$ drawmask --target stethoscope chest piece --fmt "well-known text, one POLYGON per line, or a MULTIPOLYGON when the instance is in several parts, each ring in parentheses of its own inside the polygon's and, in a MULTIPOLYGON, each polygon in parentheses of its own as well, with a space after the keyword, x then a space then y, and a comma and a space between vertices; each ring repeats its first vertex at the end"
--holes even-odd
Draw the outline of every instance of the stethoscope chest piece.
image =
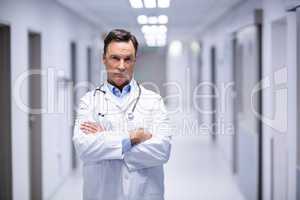
POLYGON ((129 121, 132 121, 134 118, 134 116, 132 112, 128 113, 127 117, 129 121))

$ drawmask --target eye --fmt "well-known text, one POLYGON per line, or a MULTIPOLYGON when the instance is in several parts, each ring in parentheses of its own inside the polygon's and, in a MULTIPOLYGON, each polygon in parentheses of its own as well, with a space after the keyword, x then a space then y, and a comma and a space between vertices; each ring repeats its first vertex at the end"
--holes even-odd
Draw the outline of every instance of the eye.
POLYGON ((116 56, 111 56, 111 59, 114 61, 120 61, 120 58, 116 56))
POLYGON ((128 57, 123 60, 127 63, 133 63, 134 62, 134 58, 130 57, 128 57))
POLYGON ((126 61, 124 62, 131 62, 132 59, 130 57, 128 58, 123 59, 126 61))

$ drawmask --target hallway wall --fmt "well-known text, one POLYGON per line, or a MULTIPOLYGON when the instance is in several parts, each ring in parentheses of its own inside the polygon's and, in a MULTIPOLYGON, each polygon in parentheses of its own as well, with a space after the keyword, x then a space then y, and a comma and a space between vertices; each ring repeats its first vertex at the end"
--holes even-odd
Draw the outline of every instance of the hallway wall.
MULTIPOLYGON (((217 58, 216 66, 217 85, 219 89, 219 97, 221 97, 221 92, 220 88, 224 88, 223 92, 224 98, 227 98, 226 105, 221 105, 222 99, 219 99, 218 104, 219 107, 218 112, 218 117, 224 120, 222 123, 229 125, 233 123, 233 97, 234 95, 232 89, 233 74, 232 63, 233 65, 232 54, 233 48, 232 44, 233 34, 238 30, 243 27, 254 23, 254 18, 253 13, 255 9, 261 8, 261 2, 258 0, 253 1, 246 1, 246 3, 241 4, 234 8, 221 20, 207 28, 207 31, 203 32, 200 36, 202 43, 202 52, 203 68, 201 73, 205 75, 204 80, 211 81, 211 71, 210 50, 215 45, 217 58)), ((232 160, 232 139, 231 128, 222 132, 218 139, 218 143, 223 151, 226 158, 230 163, 232 160)), ((209 99, 202 102, 207 108, 211 103, 209 99)), ((205 118, 208 125, 211 119, 209 115, 205 118)))
POLYGON ((145 84, 146 87, 150 89, 159 93, 163 97, 165 97, 166 93, 166 88, 164 84, 166 83, 166 48, 143 48, 141 47, 138 53, 137 58, 137 62, 135 68, 135 76, 136 80, 140 81, 145 84))
MULTIPOLYGON (((263 124, 263 196, 265 200, 284 199, 296 200, 296 159, 296 138, 297 130, 295 124, 296 113, 297 107, 295 101, 297 95, 295 91, 296 86, 295 69, 295 33, 295 15, 291 12, 287 12, 285 1, 279 0, 258 0, 256 1, 248 1, 235 7, 221 19, 207 28, 207 31, 200 34, 202 44, 203 69, 202 74, 206 75, 205 79, 209 79, 211 71, 210 54, 210 50, 212 46, 216 46, 217 50, 217 81, 219 85, 233 80, 232 73, 232 40, 234 32, 254 22, 253 13, 255 9, 259 8, 263 9, 263 44, 262 54, 263 62, 262 64, 263 78, 271 81, 271 90, 265 90, 263 96, 263 116, 267 118, 263 124), (287 27, 288 34, 274 28, 275 22, 287 27), (282 89, 277 89, 275 81, 279 81, 282 85, 282 89), (287 79, 288 75, 291 78, 287 79), (286 53, 286 55, 281 54, 286 53)), ((223 151, 229 165, 232 165, 232 146, 233 138, 229 135, 220 135, 217 140, 219 146, 223 151)), ((228 110, 224 113, 218 113, 219 118, 223 116, 227 119, 225 123, 231 123, 233 119, 233 111, 232 98, 229 102, 228 110)))
MULTIPOLYGON (((53 80, 47 81, 47 76, 54 72, 57 79, 58 70, 63 70, 63 78, 71 79, 70 64, 70 41, 76 41, 78 50, 78 80, 86 80, 87 73, 86 68, 86 49, 88 45, 96 52, 101 52, 99 46, 101 43, 100 38, 98 33, 100 29, 84 19, 79 17, 72 12, 59 5, 54 1, 47 0, 39 1, 30 0, 24 1, 12 1, 0 0, 0 23, 11 25, 12 35, 11 57, 12 65, 11 72, 12 76, 11 79, 13 92, 12 113, 12 134, 13 180, 13 193, 14 199, 29 200, 29 138, 28 115, 26 107, 28 103, 28 79, 20 80, 28 68, 28 43, 27 36, 29 31, 41 33, 42 39, 42 68, 43 72, 42 89, 42 104, 46 110, 43 114, 42 126, 43 162, 43 181, 44 199, 48 199, 56 190, 68 175, 71 170, 71 141, 72 111, 65 105, 70 105, 71 101, 70 96, 65 95, 66 99, 64 110, 57 112, 57 97, 56 92, 68 93, 68 89, 63 87, 60 91, 49 89, 54 87, 58 84, 57 80, 53 80), (21 99, 16 98, 20 92, 21 99), (25 107, 19 107, 23 103, 25 107), (20 81, 20 85, 15 85, 20 81)), ((98 73, 100 69, 99 60, 99 55, 94 54, 93 62, 98 64, 94 66, 94 70, 98 73)))

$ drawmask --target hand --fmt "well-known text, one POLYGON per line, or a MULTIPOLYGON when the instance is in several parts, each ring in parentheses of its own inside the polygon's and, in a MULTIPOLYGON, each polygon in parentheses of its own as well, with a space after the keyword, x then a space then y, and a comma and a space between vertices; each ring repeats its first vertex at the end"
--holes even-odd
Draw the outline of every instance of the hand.
POLYGON ((134 131, 129 132, 130 139, 132 144, 135 145, 143 142, 150 139, 152 136, 152 134, 148 132, 147 133, 144 129, 140 128, 134 131))
POLYGON ((80 125, 80 129, 86 134, 94 134, 102 132, 105 130, 102 126, 97 123, 93 122, 85 122, 80 125))

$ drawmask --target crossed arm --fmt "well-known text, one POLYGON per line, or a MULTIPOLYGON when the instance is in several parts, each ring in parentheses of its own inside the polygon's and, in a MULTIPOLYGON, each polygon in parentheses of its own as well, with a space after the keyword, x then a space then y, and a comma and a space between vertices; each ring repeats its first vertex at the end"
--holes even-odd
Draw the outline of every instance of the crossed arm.
MULTIPOLYGON (((129 138, 132 145, 132 146, 135 145, 139 144, 147 140, 151 139, 152 135, 151 133, 146 131, 142 128, 139 128, 139 129, 132 131, 129 132, 129 138)), ((92 122, 87 121, 80 124, 80 130, 84 133, 88 135, 91 134, 91 135, 100 134, 104 132, 105 132, 105 130, 100 124, 92 122)))
MULTIPOLYGON (((76 121, 73 140, 78 153, 84 162, 91 162, 105 160, 122 159, 130 170, 136 170, 161 165, 168 161, 171 147, 171 136, 166 126, 168 124, 168 120, 162 100, 160 100, 153 113, 154 121, 153 126, 157 128, 152 129, 152 133, 148 132, 141 128, 128 133, 124 133, 113 131, 107 131, 100 125, 95 123, 89 122, 88 118, 79 116, 76 121), (122 141, 128 137, 133 147, 128 151, 123 153, 122 146, 122 141)), ((80 102, 84 104, 84 111, 88 110, 86 102, 82 101, 80 102)))

